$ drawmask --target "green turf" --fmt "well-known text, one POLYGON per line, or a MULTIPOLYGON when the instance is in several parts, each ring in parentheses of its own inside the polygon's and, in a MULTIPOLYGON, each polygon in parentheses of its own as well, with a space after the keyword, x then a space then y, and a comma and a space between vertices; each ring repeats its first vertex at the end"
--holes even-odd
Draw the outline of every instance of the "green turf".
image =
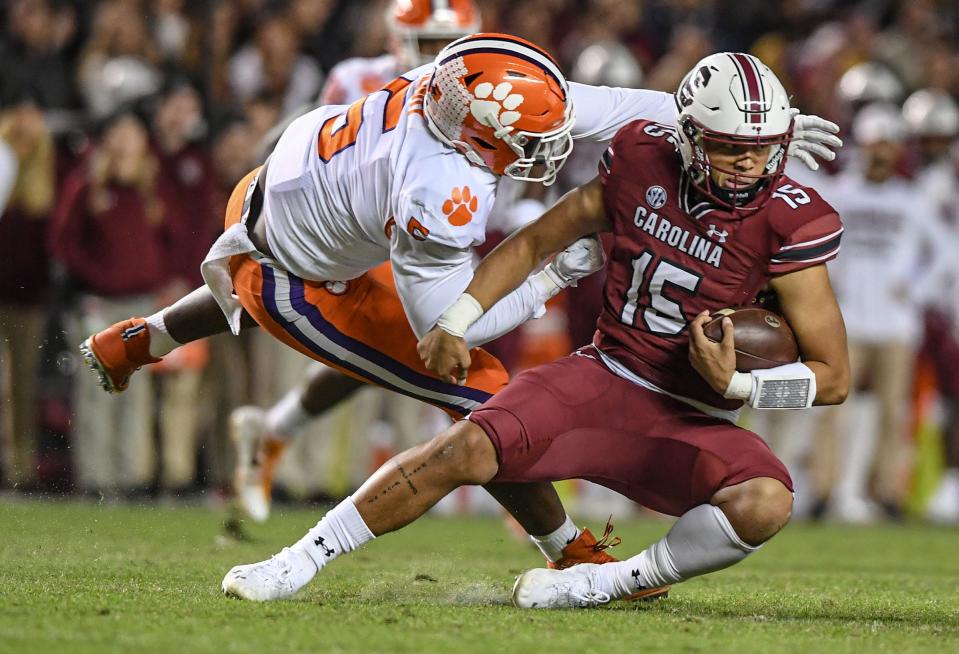
MULTIPOLYGON (((534 552, 510 539, 496 519, 427 519, 333 564, 294 601, 252 605, 220 596, 221 577, 233 564, 257 561, 294 540, 319 517, 314 512, 288 511, 251 530, 253 543, 224 543, 218 536, 223 514, 200 508, 99 507, 85 503, 0 503, 0 652, 62 653, 83 652, 299 652, 315 654, 342 652, 709 652, 856 652, 958 652, 959 644, 959 532, 915 525, 866 528, 792 526, 741 566, 679 585, 667 601, 642 605, 616 604, 599 610, 543 612, 519 611, 506 603, 514 574, 540 563, 534 552)), ((617 554, 634 553, 669 527, 662 521, 643 521, 616 525, 624 541, 617 554)))

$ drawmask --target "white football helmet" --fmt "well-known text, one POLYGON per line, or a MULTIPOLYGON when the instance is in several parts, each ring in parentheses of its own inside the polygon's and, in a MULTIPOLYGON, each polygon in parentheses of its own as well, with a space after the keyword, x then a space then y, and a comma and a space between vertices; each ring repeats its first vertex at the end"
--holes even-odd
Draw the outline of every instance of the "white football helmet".
POLYGON ((480 12, 473 0, 394 0, 387 15, 387 23, 392 33, 398 38, 400 50, 398 54, 403 68, 413 68, 433 62, 436 50, 432 54, 424 51, 420 41, 428 40, 449 42, 480 30, 480 12))
POLYGON ((855 142, 860 146, 867 146, 882 142, 900 143, 904 141, 907 135, 906 124, 898 107, 891 103, 872 103, 862 108, 857 114, 852 126, 852 132, 855 142))
POLYGON ((916 137, 939 138, 952 138, 959 135, 959 106, 947 92, 939 89, 920 89, 911 94, 904 103, 902 113, 910 132, 916 137))
POLYGON ((738 211, 756 211, 767 201, 776 181, 783 173, 788 145, 792 137, 793 121, 787 93, 774 73, 756 57, 742 53, 717 53, 703 58, 685 77, 675 95, 678 112, 678 149, 694 186, 703 194, 719 204, 738 211), (745 175, 737 171, 715 169, 735 177, 747 189, 741 192, 733 192, 714 186, 710 173, 714 168, 710 162, 705 147, 708 142, 734 144, 749 144, 772 147, 763 175, 745 175), (765 196, 755 203, 760 194, 765 196))
POLYGON ((854 65, 843 74, 838 83, 836 92, 840 100, 851 105, 859 105, 875 102, 884 102, 897 103, 901 100, 904 93, 903 85, 895 74, 885 65, 874 62, 865 62, 854 65))

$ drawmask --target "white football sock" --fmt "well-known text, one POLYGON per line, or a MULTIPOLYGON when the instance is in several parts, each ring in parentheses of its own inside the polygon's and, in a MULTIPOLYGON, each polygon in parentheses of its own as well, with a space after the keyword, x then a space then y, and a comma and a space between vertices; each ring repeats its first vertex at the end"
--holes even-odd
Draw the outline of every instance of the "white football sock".
POLYGON ((303 393, 303 387, 299 386, 290 391, 267 411, 265 418, 265 424, 270 433, 284 440, 295 438, 303 427, 316 417, 305 410, 300 399, 303 393))
POLYGON ((152 356, 159 358, 164 356, 181 345, 171 337, 167 329, 164 318, 164 313, 167 309, 163 309, 150 316, 145 319, 150 337, 149 352, 152 356))
POLYGON ((530 535, 530 538, 536 546, 549 561, 553 562, 557 561, 563 557, 563 549, 579 537, 580 531, 576 526, 568 515, 567 515, 563 524, 556 530, 548 534, 541 536, 530 535))
POLYGON ((330 511, 290 549, 304 552, 312 558, 318 569, 322 568, 328 563, 343 554, 355 550, 375 537, 363 520, 350 497, 348 497, 330 511))
POLYGON ((683 514, 676 522, 666 536, 636 556, 621 562, 605 564, 599 568, 604 589, 615 599, 626 597, 640 590, 677 583, 696 576, 728 567, 739 562, 759 548, 747 544, 740 539, 722 510, 713 505, 700 505, 683 514))

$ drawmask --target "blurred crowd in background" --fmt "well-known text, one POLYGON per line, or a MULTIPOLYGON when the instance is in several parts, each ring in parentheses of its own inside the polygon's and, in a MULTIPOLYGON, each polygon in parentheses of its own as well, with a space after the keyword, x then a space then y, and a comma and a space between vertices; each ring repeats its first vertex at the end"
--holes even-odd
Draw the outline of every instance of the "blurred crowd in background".
MULTIPOLYGON (((331 67, 349 57, 373 57, 397 48, 386 22, 389 0, 9 0, 0 11, 0 319, 0 486, 15 492, 74 492, 97 498, 228 496, 233 463, 225 418, 241 403, 268 405, 299 381, 309 361, 261 333, 217 337, 174 352, 118 397, 103 393, 80 363, 75 347, 83 337, 131 315, 148 315, 200 284, 199 263, 221 230, 225 202, 237 181, 260 161, 263 139, 286 115, 318 100, 331 67)), ((959 249, 959 109, 959 5, 949 0, 635 0, 478 0, 484 30, 521 35, 553 52, 572 80, 673 91, 693 64, 714 50, 752 51, 771 67, 793 95, 793 105, 840 123, 847 146, 837 164, 815 174, 789 166, 800 182, 814 186, 841 211, 847 230, 833 277, 848 326, 856 391, 844 407, 743 417, 746 424, 768 438, 797 480, 797 513, 854 522, 921 514, 943 522, 959 522, 959 346, 959 276, 953 270, 959 249)), ((400 429, 371 389, 321 420, 278 471, 278 491, 293 498, 344 497, 396 446, 398 429, 431 437, 443 420, 425 407, 400 429)), ((492 347, 514 371, 558 357, 589 341, 601 301, 598 277, 556 300, 547 315, 492 347)), ((592 178, 599 152, 583 147, 552 194, 592 178)), ((566 498, 605 517, 612 500, 566 484, 566 498)))

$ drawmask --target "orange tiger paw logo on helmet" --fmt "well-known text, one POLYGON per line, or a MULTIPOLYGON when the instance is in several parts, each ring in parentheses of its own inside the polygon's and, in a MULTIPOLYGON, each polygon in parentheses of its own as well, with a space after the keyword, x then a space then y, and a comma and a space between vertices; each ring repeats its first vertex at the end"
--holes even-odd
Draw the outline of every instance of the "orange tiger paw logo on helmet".
POLYGON ((478 200, 472 193, 468 186, 461 187, 454 187, 451 194, 451 197, 444 202, 442 209, 448 220, 453 226, 463 226, 472 221, 474 212, 478 209, 478 200))

